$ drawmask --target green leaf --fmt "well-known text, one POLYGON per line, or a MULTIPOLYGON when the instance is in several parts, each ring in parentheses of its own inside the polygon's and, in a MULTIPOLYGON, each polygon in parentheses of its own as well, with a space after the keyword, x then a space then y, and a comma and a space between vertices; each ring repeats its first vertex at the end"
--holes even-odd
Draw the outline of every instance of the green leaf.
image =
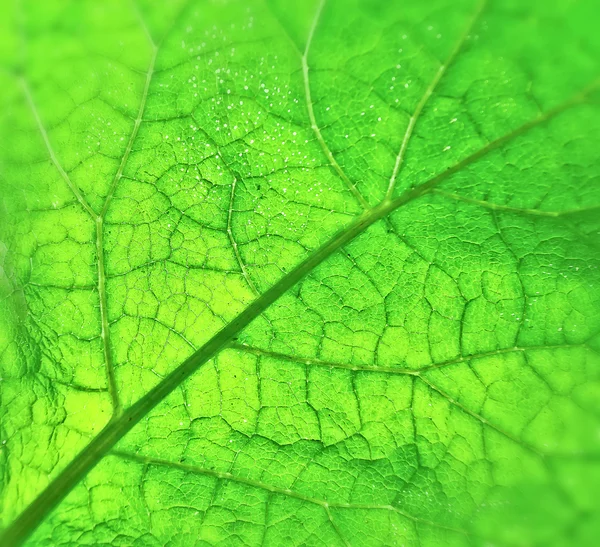
POLYGON ((595 0, 513 1, 256 0, 143 2, 51 0, 5 4, 0 31, 0 394, 1 544, 149 546, 228 545, 594 545, 599 534, 600 432, 600 47, 595 0))

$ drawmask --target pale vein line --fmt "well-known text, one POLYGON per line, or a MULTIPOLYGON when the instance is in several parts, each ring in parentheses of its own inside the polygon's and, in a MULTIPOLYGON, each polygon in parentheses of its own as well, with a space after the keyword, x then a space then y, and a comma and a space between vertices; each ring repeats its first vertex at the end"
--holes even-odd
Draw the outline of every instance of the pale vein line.
POLYGON ((328 513, 329 509, 355 509, 392 511, 409 520, 438 528, 465 534, 463 530, 453 528, 411 515, 390 504, 360 504, 333 502, 329 502, 325 500, 308 496, 292 490, 276 487, 267 483, 234 475, 228 472, 222 472, 193 465, 129 453, 121 450, 113 450, 108 454, 147 465, 152 465, 171 468, 196 474, 208 476, 221 480, 225 480, 245 485, 272 493, 296 499, 322 507, 328 513))
POLYGON ((341 531, 334 520, 330 508, 329 504, 324 506, 325 512, 330 522, 331 526, 338 537, 343 544, 347 547, 352 547, 348 540, 342 535, 341 531))
POLYGON ((152 51, 151 58, 147 71, 143 92, 134 125, 119 166, 108 192, 101 213, 96 218, 96 246, 98 281, 98 287, 101 322, 101 336, 109 386, 113 409, 113 418, 120 415, 122 411, 115 374, 115 371, 111 348, 112 347, 108 314, 108 300, 106 288, 106 270, 104 256, 104 238, 103 231, 104 219, 128 160, 142 121, 155 64, 158 49, 152 41, 147 29, 143 26, 152 51))
POLYGON ((316 366, 328 368, 336 368, 353 371, 360 371, 375 372, 404 375, 418 375, 418 371, 403 368, 382 366, 360 365, 326 361, 312 358, 303 358, 277 352, 266 350, 245 344, 233 343, 228 346, 230 349, 252 354, 261 357, 269 357, 308 366, 316 366))
POLYGON ((600 210, 600 205, 579 208, 562 211, 546 211, 537 209, 521 208, 502 205, 482 200, 470 198, 453 193, 449 193, 438 190, 433 190, 434 193, 447 198, 476 205, 496 211, 515 212, 513 213, 535 216, 557 218, 559 217, 583 214, 600 210))
POLYGON ((538 346, 517 346, 510 348, 505 348, 464 356, 434 364, 412 369, 394 366, 359 365, 327 361, 317 359, 296 357, 292 355, 266 350, 253 346, 237 343, 228 345, 230 349, 241 351, 261 357, 269 357, 308 366, 317 366, 329 368, 337 368, 347 370, 413 376, 418 376, 422 373, 454 365, 495 356, 532 351, 552 350, 569 348, 587 348, 587 344, 573 344, 538 346))
POLYGON ((84 210, 93 218, 97 216, 95 212, 85 199, 78 187, 73 183, 68 175, 63 168, 58 159, 50 142, 45 128, 43 124, 27 83, 22 77, 20 81, 28 104, 34 116, 35 120, 44 142, 52 162, 67 185, 84 210))
POLYGON ((402 141, 400 149, 396 159, 386 195, 386 199, 390 199, 394 191, 396 181, 404 160, 404 157, 415 126, 419 118, 421 113, 447 69, 452 63, 464 45, 475 23, 483 11, 486 1, 481 1, 465 30, 461 35, 445 62, 441 64, 417 105, 410 119, 402 141))
POLYGON ((477 420, 484 425, 492 429, 516 444, 531 452, 540 458, 545 459, 546 455, 527 443, 509 433, 488 420, 477 412, 471 410, 461 403, 456 400, 436 385, 423 376, 419 376, 419 379, 432 390, 436 392, 445 399, 452 405, 459 409, 466 414, 477 420))
POLYGON ((233 248, 235 256, 244 278, 254 294, 257 296, 260 294, 250 277, 245 264, 242 259, 237 242, 233 234, 232 225, 232 219, 234 200, 235 198, 236 180, 235 175, 231 185, 231 190, 226 229, 228 237, 233 248))
MULTIPOLYGON (((261 295, 252 281, 246 266, 239 251, 239 247, 233 233, 232 225, 233 211, 237 181, 238 180, 236 174, 228 164, 224 156, 220 147, 207 133, 203 132, 210 145, 214 147, 216 151, 215 158, 221 160, 225 169, 232 176, 232 181, 229 204, 228 210, 226 231, 240 270, 241 274, 256 297, 261 295)), ((202 269, 207 270, 204 266, 202 269)))
POLYGON ((109 391, 111 398, 113 413, 113 418, 121 413, 121 406, 115 374, 114 365, 111 348, 110 331, 108 312, 106 285, 106 273, 104 255, 103 228, 103 216, 98 216, 95 221, 96 241, 97 268, 98 282, 97 288, 99 296, 99 305, 101 325, 101 336, 103 353, 106 370, 109 391))
POLYGON ((146 77, 142 96, 132 131, 118 169, 112 182, 100 215, 101 217, 105 216, 115 192, 118 183, 122 177, 124 169, 129 158, 132 148, 140 127, 145 109, 150 85, 154 71, 155 63, 158 51, 158 48, 151 39, 149 33, 145 30, 151 49, 151 59, 146 73, 146 77))
POLYGON ((533 129, 547 122, 571 108, 586 102, 590 93, 600 87, 600 79, 594 81, 580 92, 553 108, 539 115, 534 119, 523 124, 511 132, 490 142, 480 149, 424 183, 413 188, 392 201, 384 200, 381 206, 389 202, 392 211, 405 204, 419 197, 431 192, 435 188, 450 177, 478 161, 485 156, 533 129))
POLYGON ((331 166, 347 186, 360 205, 366 210, 370 207, 355 185, 348 177, 339 165, 325 141, 319 127, 314 113, 313 102, 311 96, 309 75, 308 56, 309 51, 315 31, 326 0, 320 0, 319 4, 312 22, 304 52, 301 57, 302 70, 306 103, 309 117, 311 123, 311 127, 322 150, 329 162, 331 166))
POLYGON ((525 443, 491 422, 479 414, 469 409, 454 399, 421 374, 456 364, 460 364, 484 358, 515 353, 524 353, 528 351, 537 351, 570 348, 585 348, 587 344, 578 344, 543 346, 536 346, 507 348, 466 356, 436 364, 414 369, 391 367, 384 367, 364 365, 355 365, 311 359, 304 359, 280 353, 273 352, 242 344, 231 344, 228 348, 242 351, 264 357, 270 357, 310 366, 311 365, 355 371, 362 371, 393 374, 418 377, 424 383, 462 411, 493 429, 515 443, 543 458, 546 456, 533 447, 525 443))
POLYGON ((119 414, 120 406, 115 377, 109 338, 108 319, 107 315, 103 247, 102 216, 97 215, 87 202, 79 190, 72 182, 57 159, 39 115, 26 82, 21 80, 29 104, 32 110, 38 126, 52 161, 64 180, 86 212, 94 219, 95 223, 97 266, 98 279, 97 288, 98 292, 101 324, 101 335, 108 388, 113 408, 113 416, 119 414))
POLYGON ((453 365, 494 356, 515 353, 525 353, 529 351, 538 351, 580 348, 587 348, 587 344, 581 343, 583 344, 575 344, 526 346, 516 346, 512 348, 504 348, 461 357, 443 362, 422 367, 417 372, 425 372, 447 367, 453 365))

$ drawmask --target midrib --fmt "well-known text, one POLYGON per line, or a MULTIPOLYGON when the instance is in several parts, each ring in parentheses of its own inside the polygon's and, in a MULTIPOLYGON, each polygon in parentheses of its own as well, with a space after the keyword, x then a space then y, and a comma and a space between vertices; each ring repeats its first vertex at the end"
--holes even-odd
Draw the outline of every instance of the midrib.
POLYGON ((249 305, 228 324, 138 401, 111 421, 45 489, 5 531, 1 539, 0 544, 10 546, 21 545, 45 518, 108 452, 145 416, 205 363, 228 345, 248 325, 293 286, 339 249, 357 237, 373 224, 401 206, 423 195, 431 189, 431 183, 436 178, 394 200, 387 200, 360 215, 343 230, 339 232, 249 305))
POLYGON ((145 416, 205 363, 225 347, 247 326, 292 287, 338 250, 356 238, 376 222, 406 204, 424 195, 449 177, 532 128, 541 124, 572 106, 584 102, 590 91, 599 86, 597 81, 588 89, 510 133, 494 141, 423 184, 406 192, 396 199, 384 201, 355 218, 344 230, 340 231, 254 301, 228 324, 137 402, 111 421, 46 488, 4 532, 0 539, 0 545, 13 546, 21 545, 45 518, 108 452, 145 416))

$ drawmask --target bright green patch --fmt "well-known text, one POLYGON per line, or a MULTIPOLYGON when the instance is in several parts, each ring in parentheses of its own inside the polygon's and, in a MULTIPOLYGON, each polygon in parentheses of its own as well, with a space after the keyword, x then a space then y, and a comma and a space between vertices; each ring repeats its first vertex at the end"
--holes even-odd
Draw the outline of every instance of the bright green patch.
POLYGON ((209 546, 596 545, 600 527, 597 494, 600 489, 600 51, 596 1, 489 1, 279 0, 144 2, 52 0, 5 5, 0 28, 0 505, 4 545, 209 546))

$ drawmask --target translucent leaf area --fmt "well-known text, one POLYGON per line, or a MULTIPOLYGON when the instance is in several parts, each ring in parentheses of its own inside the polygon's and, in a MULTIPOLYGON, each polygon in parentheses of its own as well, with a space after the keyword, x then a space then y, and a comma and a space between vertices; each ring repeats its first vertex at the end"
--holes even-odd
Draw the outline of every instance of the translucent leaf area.
POLYGON ((4 0, 0 18, 0 518, 0 546, 222 547, 295 546, 596 546, 600 535, 600 42, 597 0, 183 0, 126 2, 121 0, 4 0))

